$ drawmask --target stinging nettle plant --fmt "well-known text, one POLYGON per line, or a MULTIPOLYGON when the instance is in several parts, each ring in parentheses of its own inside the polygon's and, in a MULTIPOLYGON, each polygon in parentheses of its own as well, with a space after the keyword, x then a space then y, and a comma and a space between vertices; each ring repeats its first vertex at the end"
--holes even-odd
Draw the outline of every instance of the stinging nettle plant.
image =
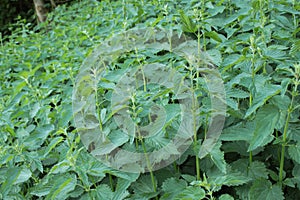
MULTIPOLYGON (((300 2, 293 0, 285 1, 279 0, 265 1, 259 0, 189 1, 137 1, 78 1, 68 7, 59 5, 53 13, 49 13, 47 22, 31 29, 23 19, 13 26, 18 28, 9 36, 1 35, 0 58, 0 193, 0 199, 146 199, 264 199, 299 199, 300 181, 300 156, 299 61, 300 57, 299 28, 300 2), (155 68, 157 73, 163 73, 155 63, 163 64, 169 69, 174 69, 184 77, 198 107, 191 115, 198 128, 192 127, 192 144, 182 156, 170 165, 143 174, 126 172, 109 167, 88 152, 100 148, 94 143, 85 148, 80 133, 80 129, 76 129, 72 109, 72 92, 81 65, 97 46, 131 29, 150 28, 172 30, 180 36, 189 38, 192 42, 195 55, 200 51, 209 57, 211 62, 220 73, 225 86, 227 111, 225 124, 221 136, 212 149, 205 146, 212 114, 210 89, 204 75, 210 75, 210 63, 196 63, 206 69, 195 69, 188 61, 188 57, 182 56, 158 46, 154 48, 136 49, 116 56, 104 71, 91 70, 88 74, 96 76, 104 75, 92 91, 81 89, 87 93, 95 93, 97 120, 90 115, 90 127, 95 122, 102 124, 102 130, 111 141, 129 151, 137 151, 144 154, 167 144, 177 131, 181 113, 176 96, 167 86, 150 83, 147 79, 147 65, 155 68), (136 79, 141 80, 136 91, 130 94, 126 106, 129 115, 137 126, 146 126, 152 123, 163 121, 164 113, 160 106, 166 106, 166 122, 160 131, 158 124, 152 130, 152 134, 161 131, 156 137, 143 138, 145 132, 135 135, 122 134, 113 118, 114 108, 110 105, 113 94, 118 101, 122 98, 112 92, 120 80, 125 81, 132 76, 123 76, 133 68, 137 70, 136 79), (199 156, 200 148, 209 148, 205 157, 199 156)), ((145 166, 151 169, 149 163, 145 162, 145 166)))

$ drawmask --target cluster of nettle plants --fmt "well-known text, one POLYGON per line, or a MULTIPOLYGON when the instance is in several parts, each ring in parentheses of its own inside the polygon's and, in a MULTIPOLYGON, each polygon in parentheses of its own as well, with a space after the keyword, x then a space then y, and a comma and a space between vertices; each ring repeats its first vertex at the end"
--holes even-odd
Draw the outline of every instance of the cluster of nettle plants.
MULTIPOLYGON (((61 6, 48 16, 48 21, 29 31, 30 25, 24 19, 15 24, 13 34, 5 37, 1 36, 0 59, 0 199, 113 199, 117 200, 178 199, 194 200, 203 199, 218 199, 222 200, 239 199, 263 200, 300 199, 300 64, 300 2, 295 0, 253 0, 193 1, 189 0, 177 1, 152 0, 148 1, 89 1, 80 1, 69 7, 61 6), (169 51, 145 49, 141 51, 131 51, 115 59, 106 70, 107 75, 97 87, 97 106, 101 120, 107 121, 111 114, 109 98, 118 80, 128 68, 153 63, 160 63, 175 69, 189 81, 199 105, 196 120, 200 127, 194 131, 193 143, 180 159, 170 165, 159 170, 143 174, 122 172, 108 167, 93 157, 83 145, 74 124, 72 108, 72 91, 81 63, 101 43, 119 33, 135 27, 154 27, 174 30, 197 41, 198 48, 209 55, 211 62, 220 73, 225 87, 227 108, 224 129, 215 146, 207 156, 200 160, 197 153, 206 134, 210 123, 210 103, 211 95, 207 88, 204 78, 196 68, 191 67, 185 59, 169 51)), ((135 123, 142 125, 149 123, 149 114, 152 100, 166 107, 167 116, 177 117, 180 113, 180 109, 169 105, 173 100, 167 88, 149 84, 146 90, 142 87, 134 94, 128 110, 135 123)), ((152 150, 165 145, 167 140, 160 139, 152 140, 134 139, 116 134, 108 134, 119 128, 111 121, 103 126, 112 142, 119 143, 125 148, 142 152, 147 149, 152 150)), ((170 137, 176 128, 176 123, 171 122, 166 125, 164 135, 170 137)))

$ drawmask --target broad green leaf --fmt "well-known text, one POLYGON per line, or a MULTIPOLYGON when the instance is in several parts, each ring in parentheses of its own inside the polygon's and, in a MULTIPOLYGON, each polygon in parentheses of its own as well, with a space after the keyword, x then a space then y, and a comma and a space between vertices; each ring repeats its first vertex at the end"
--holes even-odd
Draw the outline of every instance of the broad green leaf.
POLYGON ((28 168, 16 167, 12 167, 7 170, 6 177, 5 181, 2 184, 0 189, 0 193, 4 195, 4 196, 7 195, 15 184, 19 184, 25 182, 30 178, 32 174, 30 170, 28 168))
POLYGON ((297 185, 297 187, 300 191, 300 165, 298 164, 294 166, 292 173, 294 181, 297 185))
POLYGON ((290 145, 288 148, 288 152, 290 156, 293 160, 299 164, 300 164, 300 142, 296 143, 298 144, 290 145))
POLYGON ((271 57, 271 59, 282 60, 287 58, 286 55, 285 51, 277 49, 267 49, 264 51, 264 55, 268 58, 270 59, 271 57))
POLYGON ((222 62, 222 56, 220 51, 216 49, 209 49, 211 50, 207 50, 206 52, 209 56, 209 61, 210 59, 212 63, 218 66, 220 66, 222 62))
POLYGON ((206 194, 204 190, 202 188, 198 187, 192 187, 190 186, 186 188, 177 195, 175 196, 174 200, 195 200, 195 199, 199 200, 204 199, 206 194))
POLYGON ((59 200, 63 199, 67 199, 69 197, 69 193, 74 190, 77 183, 76 176, 74 175, 68 174, 66 174, 62 176, 60 175, 56 175, 57 178, 52 180, 53 182, 53 184, 48 195, 47 194, 46 200, 55 199, 59 200))
POLYGON ((224 152, 220 150, 221 146, 221 142, 217 142, 219 143, 215 144, 212 150, 209 154, 211 159, 221 172, 226 173, 226 162, 224 158, 224 152))
POLYGON ((103 200, 105 199, 110 200, 112 199, 114 194, 113 193, 111 189, 108 185, 104 184, 100 184, 102 185, 97 186, 95 190, 92 190, 90 195, 92 196, 92 199, 100 199, 98 200, 103 199, 103 200))
POLYGON ((265 105, 258 111, 255 117, 255 121, 256 125, 248 150, 248 151, 252 151, 259 147, 263 146, 272 141, 274 139, 273 138, 272 134, 277 123, 279 119, 279 112, 278 108, 272 105, 265 105))
POLYGON ((223 132, 220 137, 221 140, 224 141, 250 141, 254 131, 255 127, 254 123, 247 123, 245 124, 241 123, 234 126, 229 127, 223 130, 223 132))
POLYGON ((242 98, 245 98, 249 97, 249 93, 243 90, 236 88, 228 88, 230 89, 226 89, 226 97, 242 98))
POLYGON ((191 33, 195 33, 197 31, 197 27, 195 23, 193 22, 189 16, 185 15, 183 11, 180 11, 180 16, 182 23, 182 28, 184 32, 191 33))
POLYGON ((220 186, 224 185, 229 186, 237 186, 242 185, 250 181, 251 179, 246 176, 245 176, 238 172, 231 172, 227 174, 210 177, 209 176, 209 181, 211 184, 215 184, 216 186, 220 186))
POLYGON ((27 148, 32 149, 32 150, 37 148, 41 146, 50 133, 51 132, 54 130, 54 126, 51 124, 46 124, 41 126, 36 128, 36 129, 30 136, 25 139, 24 144, 27 148))
POLYGON ((225 194, 221 195, 218 199, 219 200, 234 200, 234 199, 231 195, 227 194, 225 194))
POLYGON ((63 141, 63 137, 56 137, 52 139, 50 143, 47 147, 43 156, 44 158, 49 154, 51 150, 55 148, 59 143, 63 141))
POLYGON ((163 182, 162 187, 162 189, 164 193, 161 199, 171 199, 173 198, 183 190, 187 187, 187 183, 183 180, 172 177, 172 178, 167 179, 163 182))
POLYGON ((281 88, 279 85, 274 85, 268 84, 261 88, 255 90, 258 90, 254 97, 253 102, 251 106, 247 111, 245 115, 245 119, 246 118, 252 114, 261 106, 266 103, 266 101, 275 95, 279 93, 281 88))
POLYGON ((263 179, 260 179, 256 180, 250 189, 250 197, 251 199, 260 200, 275 200, 273 199, 279 200, 283 200, 284 198, 282 190, 280 186, 278 185, 272 185, 272 184, 269 180, 263 179))
POLYGON ((130 185, 132 182, 133 181, 129 181, 125 179, 119 178, 118 179, 115 192, 114 192, 112 200, 116 200, 123 199, 130 194, 129 193, 127 190, 127 189, 130 185))
POLYGON ((267 179, 268 177, 268 172, 266 167, 264 163, 263 162, 255 161, 251 163, 248 170, 248 176, 254 179, 262 178, 267 179))
POLYGON ((289 97, 285 95, 276 95, 270 99, 270 103, 278 107, 280 116, 275 128, 278 130, 279 130, 284 127, 286 121, 286 117, 289 105, 290 105, 290 101, 291 101, 289 97))
POLYGON ((232 54, 224 58, 223 63, 221 65, 223 68, 223 72, 227 71, 229 69, 235 64, 242 61, 244 59, 242 55, 236 54, 232 54))
POLYGON ((60 127, 64 127, 68 126, 68 124, 71 120, 73 116, 72 108, 71 105, 64 105, 63 107, 63 111, 62 109, 61 114, 59 118, 58 125, 60 127))
POLYGON ((49 172, 49 174, 55 174, 64 173, 68 171, 69 171, 70 167, 71 169, 70 162, 66 159, 54 165, 49 172))
POLYGON ((215 32, 216 31, 211 31, 209 32, 205 32, 205 36, 206 36, 213 39, 214 40, 218 42, 222 42, 224 37, 222 34, 222 36, 215 32))
POLYGON ((290 52, 291 55, 294 55, 300 51, 300 40, 296 40, 298 41, 295 41, 292 45, 290 52))
MULTIPOLYGON (((154 186, 151 179, 150 175, 145 175, 147 176, 142 176, 135 182, 131 185, 132 189, 133 189, 135 194, 139 194, 140 196, 145 197, 149 199, 154 197, 158 195, 158 192, 155 192, 154 186)), ((158 180, 154 179, 155 183, 155 188, 157 188, 157 181, 158 180)))
POLYGON ((52 187, 49 185, 50 186, 36 187, 31 188, 34 189, 29 193, 32 195, 40 197, 47 196, 45 195, 49 194, 52 187))

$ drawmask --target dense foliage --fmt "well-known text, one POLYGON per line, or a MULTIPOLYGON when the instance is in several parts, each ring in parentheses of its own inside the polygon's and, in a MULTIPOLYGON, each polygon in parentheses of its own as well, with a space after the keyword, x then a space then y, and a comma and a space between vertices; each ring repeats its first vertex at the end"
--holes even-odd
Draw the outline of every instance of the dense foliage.
MULTIPOLYGON (((104 1, 86 0, 69 6, 61 5, 49 14, 47 22, 31 29, 21 20, 16 24, 17 28, 7 39, 7 43, 1 40, 0 61, 0 185, 0 199, 139 199, 218 199, 222 200, 239 199, 271 200, 276 199, 300 199, 300 108, 299 104, 300 52, 300 2, 293 0, 256 0, 192 1, 188 0, 176 1, 104 1), (124 31, 138 27, 155 27, 175 30, 180 34, 193 38, 220 72, 225 85, 227 110, 225 126, 218 142, 205 158, 199 159, 197 152, 200 148, 210 122, 209 93, 203 76, 199 76, 197 69, 191 68, 184 58, 158 48, 154 51, 148 48, 140 52, 130 51, 114 60, 105 75, 105 84, 99 84, 99 109, 104 121, 109 121, 109 103, 107 99, 117 80, 129 67, 149 63, 160 63, 169 65, 190 80, 200 106, 196 119, 201 126, 195 133, 194 142, 181 158, 172 164, 159 170, 142 174, 122 172, 106 166, 91 155, 81 142, 80 135, 75 127, 72 108, 72 93, 76 77, 85 58, 89 56, 95 47, 124 31)), ((155 96, 162 106, 168 106, 171 97, 167 96, 166 88, 159 88, 155 85, 149 85, 150 92, 142 91, 136 94, 137 104, 131 104, 131 111, 137 123, 147 123, 147 113, 136 113, 135 109, 139 106, 149 111, 147 97, 155 96)), ((131 138, 112 134, 110 139, 130 149, 131 138)), ((154 141, 144 141, 149 150, 166 141, 161 139, 154 141)), ((143 151, 143 140, 135 140, 136 149, 143 151)), ((166 132, 176 129, 176 124, 168 123, 165 128, 166 132)), ((174 119, 177 115, 176 110, 173 106, 169 113, 174 119)), ((105 125, 112 131, 117 127, 112 122, 105 125)))

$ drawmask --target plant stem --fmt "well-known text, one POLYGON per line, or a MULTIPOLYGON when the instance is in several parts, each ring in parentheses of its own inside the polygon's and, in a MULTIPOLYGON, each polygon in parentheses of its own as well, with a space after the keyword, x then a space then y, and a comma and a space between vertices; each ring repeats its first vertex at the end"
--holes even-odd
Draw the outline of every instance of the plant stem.
POLYGON ((107 174, 109 175, 109 179, 111 190, 114 192, 115 191, 114 184, 112 177, 112 175, 111 174, 107 174))
POLYGON ((292 97, 290 105, 288 109, 287 117, 286 120, 284 128, 282 143, 281 153, 280 160, 279 177, 279 183, 282 184, 283 178, 284 165, 285 153, 285 148, 287 141, 287 137, 288 127, 290 120, 291 114, 293 111, 293 103, 294 99, 297 94, 297 90, 298 86, 297 81, 299 80, 297 80, 294 86, 294 91, 292 91, 292 97))
MULTIPOLYGON (((255 65, 256 51, 256 47, 254 43, 255 41, 254 42, 255 34, 253 38, 253 36, 251 36, 250 41, 250 48, 252 52, 251 63, 251 74, 252 82, 252 86, 250 90, 249 105, 249 107, 251 107, 253 102, 253 98, 256 92, 255 79, 255 65)), ((249 164, 251 164, 253 160, 253 153, 251 150, 249 153, 249 164)))
POLYGON ((282 144, 281 154, 280 161, 279 178, 279 182, 282 183, 283 179, 283 175, 284 161, 285 153, 286 139, 287 135, 288 125, 290 118, 290 111, 288 111, 288 113, 284 129, 282 144))

